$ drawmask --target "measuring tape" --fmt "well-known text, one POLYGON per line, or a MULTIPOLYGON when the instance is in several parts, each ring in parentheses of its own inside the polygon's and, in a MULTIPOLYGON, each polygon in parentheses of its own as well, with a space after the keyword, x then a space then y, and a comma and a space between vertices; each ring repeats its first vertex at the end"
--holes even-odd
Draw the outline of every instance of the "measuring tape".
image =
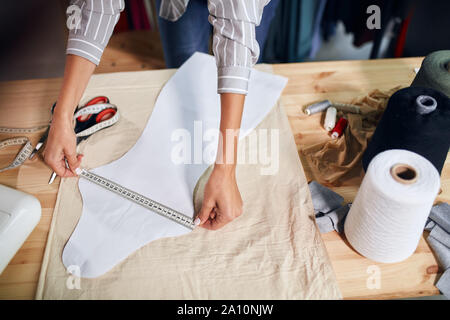
MULTIPOLYGON (((14 137, 0 141, 0 150, 7 147, 18 145, 24 145, 10 164, 4 167, 0 167, 0 172, 8 170, 13 169, 23 164, 24 161, 29 158, 29 157, 33 151, 33 147, 31 143, 27 137, 14 137)), ((44 130, 48 128, 48 126, 39 126, 31 128, 12 128, 0 127, 0 133, 5 134, 31 134, 39 132, 44 130)))
POLYGON ((0 133, 7 134, 31 134, 36 133, 43 130, 48 128, 48 125, 44 125, 46 126, 39 126, 31 128, 12 128, 0 127, 0 133))
POLYGON ((33 151, 33 147, 31 143, 27 137, 17 137, 13 138, 7 139, 0 142, 0 150, 7 147, 17 145, 23 145, 22 149, 18 153, 12 162, 8 165, 0 168, 0 172, 16 168, 23 164, 29 157, 33 151))
MULTIPOLYGON (((88 102, 86 105, 77 109, 73 117, 75 124, 75 131, 77 139, 77 143, 87 138, 94 133, 98 131, 111 126, 118 122, 120 116, 116 106, 109 103, 109 100, 105 97, 96 97, 88 102), (103 120, 102 116, 112 115, 110 118, 103 120), (89 105, 99 101, 104 103, 89 105), (87 119, 83 121, 82 118, 87 116, 87 119), (87 121, 92 117, 92 121, 87 121)), ((15 137, 0 141, 0 150, 7 147, 18 145, 24 145, 10 164, 4 167, 0 167, 0 172, 16 168, 20 166, 28 159, 32 157, 34 149, 30 141, 27 137, 15 137)), ((14 128, 0 127, 0 133, 7 134, 31 134, 46 130, 49 130, 49 125, 30 128, 14 128)), ((54 105, 51 111, 53 112, 54 105)))
MULTIPOLYGON (((106 97, 96 97, 88 102, 85 106, 77 109, 73 117, 76 123, 75 130, 78 143, 98 131, 113 125, 119 120, 119 114, 116 106, 112 105, 106 97), (107 116, 112 116, 106 119, 107 116)), ((114 182, 83 169, 80 175, 83 178, 123 197, 128 200, 133 202, 181 225, 192 230, 195 228, 193 219, 177 211, 163 205, 162 204, 124 187, 114 182)), ((0 172, 15 168, 23 164, 29 158, 33 151, 33 148, 28 138, 24 137, 18 137, 9 139, 0 142, 0 149, 10 146, 25 144, 12 163, 8 167, 0 168, 0 172)), ((42 126, 40 127, 19 129, 13 128, 0 128, 0 133, 16 134, 23 133, 29 134, 38 132, 49 128, 49 126, 42 126)))
POLYGON ((192 230, 196 227, 193 222, 193 219, 177 211, 165 206, 160 203, 155 201, 140 194, 124 187, 118 184, 100 176, 86 170, 83 168, 80 177, 85 178, 85 179, 121 196, 128 200, 133 202, 139 205, 175 222, 192 230))

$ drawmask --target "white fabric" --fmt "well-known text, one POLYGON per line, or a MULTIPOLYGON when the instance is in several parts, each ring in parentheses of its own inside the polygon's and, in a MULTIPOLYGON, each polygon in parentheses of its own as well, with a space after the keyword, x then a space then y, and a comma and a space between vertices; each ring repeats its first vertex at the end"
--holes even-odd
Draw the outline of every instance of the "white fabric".
MULTIPOLYGON (((199 178, 209 165, 205 160, 198 164, 176 164, 172 161, 171 156, 174 145, 179 142, 172 142, 172 134, 178 129, 187 129, 192 137, 192 159, 194 159, 194 121, 201 121, 203 134, 212 129, 218 129, 220 118, 220 98, 217 94, 217 71, 214 58, 208 55, 196 53, 186 62, 165 85, 158 98, 150 119, 142 135, 132 149, 118 160, 91 171, 185 214, 194 217, 193 192, 199 178)), ((79 270, 80 277, 93 278, 105 273, 133 252, 151 241, 164 237, 179 236, 190 232, 190 230, 98 186, 80 178, 79 186, 83 201, 83 212, 77 226, 65 247, 63 254, 63 264, 70 270, 79 270)), ((245 136, 258 125, 276 103, 287 81, 285 78, 253 70, 243 114, 240 139, 245 136)), ((203 151, 209 150, 208 162, 214 162, 216 148, 211 148, 212 142, 202 143, 203 151)), ((217 136, 213 144, 217 146, 217 136)))

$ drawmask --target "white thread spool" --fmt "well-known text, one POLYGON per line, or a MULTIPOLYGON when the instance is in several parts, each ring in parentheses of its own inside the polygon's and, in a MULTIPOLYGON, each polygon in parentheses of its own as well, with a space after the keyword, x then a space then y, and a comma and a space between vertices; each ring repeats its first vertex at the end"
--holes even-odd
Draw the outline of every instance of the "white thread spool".
POLYGON ((337 109, 333 107, 329 107, 327 110, 325 119, 324 124, 324 128, 329 132, 333 130, 336 124, 337 116, 337 109))
POLYGON ((354 249, 364 256, 377 262, 386 263, 395 263, 405 260, 413 254, 417 247, 432 206, 440 187, 440 178, 437 170, 427 159, 415 153, 404 150, 389 150, 376 156, 370 164, 362 184, 345 222, 345 235, 354 249))

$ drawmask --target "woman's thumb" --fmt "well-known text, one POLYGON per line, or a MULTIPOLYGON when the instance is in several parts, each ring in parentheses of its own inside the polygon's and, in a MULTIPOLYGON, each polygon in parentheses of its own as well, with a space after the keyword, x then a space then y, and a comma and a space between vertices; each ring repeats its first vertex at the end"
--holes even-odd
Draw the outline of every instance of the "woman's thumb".
POLYGON ((194 219, 194 224, 197 226, 204 224, 209 218, 210 214, 212 211, 214 207, 210 205, 208 205, 204 203, 200 211, 197 215, 195 221, 194 219))

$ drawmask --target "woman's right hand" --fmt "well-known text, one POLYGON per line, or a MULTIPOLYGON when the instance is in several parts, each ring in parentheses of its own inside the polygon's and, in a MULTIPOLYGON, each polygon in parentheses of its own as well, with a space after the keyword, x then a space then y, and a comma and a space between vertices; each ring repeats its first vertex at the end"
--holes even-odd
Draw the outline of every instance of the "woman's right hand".
POLYGON ((78 104, 96 65, 92 62, 82 57, 76 55, 68 54, 66 58, 66 62, 62 86, 57 101, 52 118, 52 122, 44 153, 44 160, 54 171, 59 177, 72 177, 77 175, 81 161, 82 155, 77 155, 76 148, 76 138, 73 126, 73 116, 76 105, 78 104), (65 158, 66 158, 70 168, 66 168, 65 158))
POLYGON ((51 167, 58 176, 63 177, 73 177, 79 175, 79 167, 81 163, 82 155, 77 155, 76 146, 76 139, 71 118, 57 117, 53 117, 44 153, 44 162, 51 167), (68 161, 69 168, 66 167, 65 158, 68 161))

